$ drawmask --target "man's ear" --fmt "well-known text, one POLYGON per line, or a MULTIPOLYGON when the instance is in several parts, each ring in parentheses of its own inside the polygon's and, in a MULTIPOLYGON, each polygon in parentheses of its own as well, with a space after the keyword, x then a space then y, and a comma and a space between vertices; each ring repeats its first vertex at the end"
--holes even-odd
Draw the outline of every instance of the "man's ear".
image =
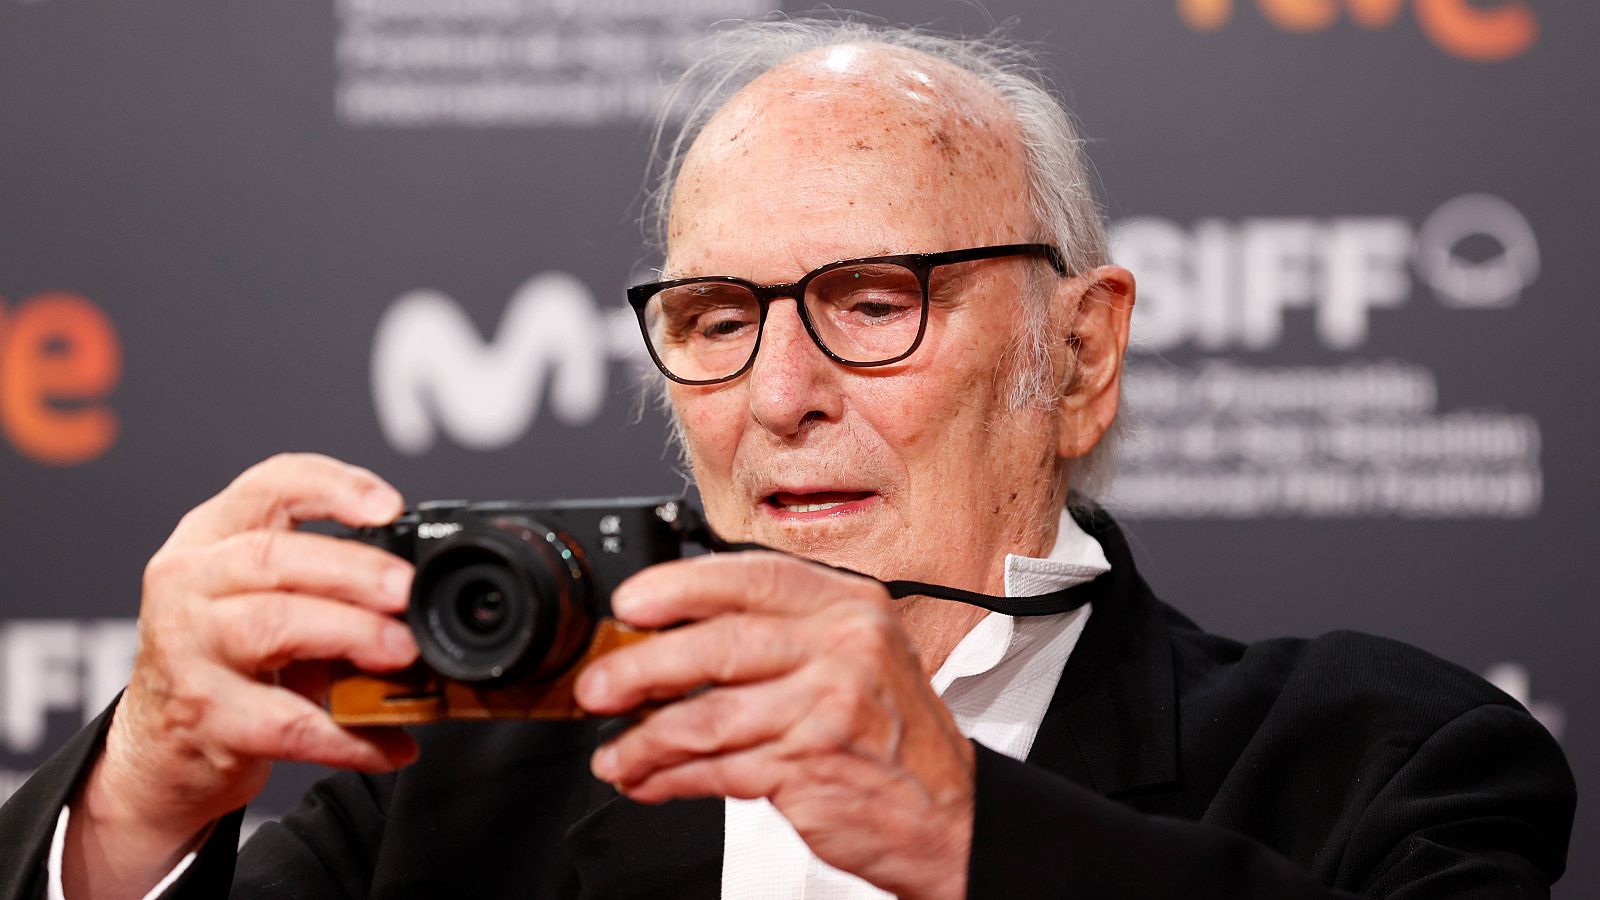
POLYGON ((1117 412, 1124 355, 1129 339, 1130 319, 1135 300, 1135 279, 1131 273, 1121 267, 1105 265, 1066 280, 1055 297, 1064 321, 1068 322, 1066 365, 1070 365, 1059 402, 1061 415, 1057 454, 1064 458, 1080 458, 1089 452, 1107 431, 1117 412))

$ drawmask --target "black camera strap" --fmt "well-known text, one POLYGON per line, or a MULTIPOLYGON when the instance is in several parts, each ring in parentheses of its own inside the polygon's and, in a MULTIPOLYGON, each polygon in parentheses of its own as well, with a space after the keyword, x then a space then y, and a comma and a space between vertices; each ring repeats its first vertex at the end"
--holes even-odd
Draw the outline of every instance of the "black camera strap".
MULTIPOLYGON (((907 580, 883 580, 844 567, 806 560, 839 571, 878 582, 896 599, 913 596, 924 596, 960 602, 1014 617, 1032 617, 1058 614, 1075 610, 1093 601, 1110 590, 1111 576, 1109 572, 1085 583, 1036 595, 1017 597, 1002 597, 950 587, 907 580)), ((803 558, 792 553, 752 542, 729 542, 716 535, 697 514, 684 530, 686 537, 713 552, 765 551, 803 558)))

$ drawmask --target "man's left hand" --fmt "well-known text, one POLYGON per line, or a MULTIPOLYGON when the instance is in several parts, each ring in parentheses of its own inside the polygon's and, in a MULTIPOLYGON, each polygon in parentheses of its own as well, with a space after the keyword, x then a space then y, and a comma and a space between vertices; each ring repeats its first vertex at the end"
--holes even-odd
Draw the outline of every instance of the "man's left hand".
POLYGON ((613 595, 613 612, 629 624, 649 628, 688 623, 591 662, 577 684, 577 699, 591 713, 623 714, 651 701, 672 700, 595 753, 593 773, 636 801, 651 803, 690 797, 768 798, 821 859, 902 897, 964 897, 973 818, 973 750, 931 685, 883 587, 875 582, 772 552, 708 555, 654 566, 627 580, 613 595))

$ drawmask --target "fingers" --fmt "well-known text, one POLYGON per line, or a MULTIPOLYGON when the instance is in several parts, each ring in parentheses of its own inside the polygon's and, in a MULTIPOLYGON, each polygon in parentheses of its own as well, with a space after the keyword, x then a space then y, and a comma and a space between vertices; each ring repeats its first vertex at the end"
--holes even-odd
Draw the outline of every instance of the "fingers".
POLYGON ((771 745, 782 759, 841 754, 891 765, 897 760, 905 733, 903 715, 890 691, 879 685, 869 663, 819 661, 778 679, 733 687, 715 688, 655 711, 597 752, 591 764, 596 776, 613 783, 632 786, 697 757, 724 755, 762 744, 771 745))
POLYGON ((415 758, 415 742, 397 729, 350 730, 338 727, 317 702, 327 690, 331 660, 347 659, 363 669, 386 671, 410 664, 418 651, 408 629, 394 617, 406 607, 412 568, 405 560, 359 542, 292 531, 299 521, 330 518, 352 526, 385 524, 402 512, 401 495, 371 472, 322 456, 293 454, 274 457, 248 470, 224 490, 186 515, 145 570, 140 617, 140 648, 129 683, 107 738, 107 757, 124 761, 94 783, 144 818, 180 823, 184 833, 247 801, 262 788, 270 760, 285 759, 374 772, 391 770, 415 758), (268 672, 282 675, 283 686, 265 683, 268 672))
POLYGON ((332 519, 350 526, 379 525, 394 520, 404 508, 399 493, 371 471, 324 456, 312 454, 282 454, 269 459, 244 472, 227 488, 186 515, 172 535, 171 544, 193 546, 246 531, 265 528, 286 529, 301 521, 332 519))
POLYGON ((657 710, 594 753, 591 768, 598 779, 625 786, 638 784, 660 770, 672 768, 697 758, 731 753, 778 740, 798 721, 810 713, 815 698, 792 678, 713 690, 657 710))
POLYGON ((223 689, 218 690, 208 725, 218 737, 219 749, 242 758, 290 760, 369 772, 391 771, 417 759, 416 743, 399 728, 346 729, 334 723, 325 711, 294 692, 231 676, 223 689))
POLYGON ((785 767, 784 762, 776 758, 770 748, 760 746, 723 756, 696 758, 674 767, 657 771, 640 783, 622 786, 621 791, 634 801, 644 803, 659 803, 674 799, 702 797, 722 797, 738 799, 754 799, 771 796, 778 792, 785 767))
POLYGON ((622 583, 612 595, 613 612, 634 626, 656 628, 728 612, 754 612, 788 616, 805 615, 852 598, 889 607, 887 592, 877 582, 779 553, 745 552, 709 555, 664 563, 645 569, 622 583))
POLYGON ((419 652, 409 627, 398 619, 334 600, 282 592, 235 595, 212 603, 211 637, 215 659, 240 672, 277 671, 293 661, 347 659, 364 670, 385 671, 406 667, 415 660, 419 652))
POLYGON ((356 541, 309 533, 260 529, 239 533, 190 554, 167 554, 156 564, 159 576, 169 574, 184 578, 199 592, 212 596, 264 591, 288 591, 336 598, 387 613, 402 613, 407 606, 413 565, 388 552, 356 541), (164 572, 160 568, 169 567, 178 571, 164 572))
POLYGON ((714 618, 653 636, 648 640, 608 653, 591 662, 579 678, 574 694, 582 705, 596 714, 609 715, 624 713, 649 700, 675 698, 706 684, 736 684, 775 677, 802 665, 809 657, 805 633, 816 630, 808 624, 757 615, 734 615, 714 618))

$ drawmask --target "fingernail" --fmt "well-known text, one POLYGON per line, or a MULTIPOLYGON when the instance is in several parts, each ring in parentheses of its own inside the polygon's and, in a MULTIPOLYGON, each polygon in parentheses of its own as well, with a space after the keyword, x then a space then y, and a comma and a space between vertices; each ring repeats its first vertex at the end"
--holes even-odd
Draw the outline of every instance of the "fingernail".
POLYGON ((417 655, 418 649, 409 627, 398 623, 385 626, 381 639, 386 653, 395 659, 409 661, 417 655))
POLYGON ((609 677, 603 668, 596 666, 590 666, 584 673, 580 680, 582 700, 590 704, 603 703, 607 698, 609 691, 609 677))
POLYGON ((596 777, 609 782, 613 781, 611 774, 615 769, 617 762, 617 752, 614 747, 607 745, 597 751, 592 761, 592 770, 596 777))
POLYGON ((622 616, 635 612, 641 601, 637 590, 626 586, 622 586, 615 590, 612 596, 612 609, 615 614, 622 616))
POLYGON ((400 608, 404 608, 408 601, 412 572, 410 568, 405 566, 394 566, 387 569, 382 573, 380 587, 385 599, 400 608))
POLYGON ((364 516, 376 522, 386 522, 392 519, 398 511, 399 502, 392 490, 381 487, 372 487, 363 492, 359 504, 364 516))

